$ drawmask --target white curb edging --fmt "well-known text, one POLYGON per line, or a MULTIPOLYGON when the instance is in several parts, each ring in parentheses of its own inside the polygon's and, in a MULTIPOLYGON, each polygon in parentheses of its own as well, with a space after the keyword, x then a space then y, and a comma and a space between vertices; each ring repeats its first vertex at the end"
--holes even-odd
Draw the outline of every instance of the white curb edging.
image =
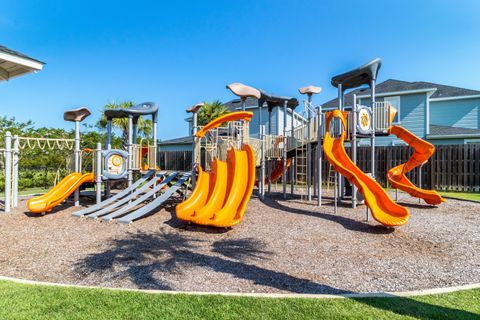
POLYGON ((224 292, 208 292, 157 290, 123 288, 101 287, 45 282, 8 277, 4 276, 0 276, 0 280, 4 280, 22 284, 72 288, 89 289, 95 289, 113 291, 137 292, 150 294, 191 295, 216 295, 238 297, 276 298, 302 298, 325 299, 365 298, 375 298, 379 297, 384 298, 405 297, 418 296, 437 294, 449 293, 462 290, 475 289, 480 288, 480 283, 449 287, 428 289, 412 291, 394 292, 351 293, 343 294, 308 294, 276 293, 246 293, 224 292))

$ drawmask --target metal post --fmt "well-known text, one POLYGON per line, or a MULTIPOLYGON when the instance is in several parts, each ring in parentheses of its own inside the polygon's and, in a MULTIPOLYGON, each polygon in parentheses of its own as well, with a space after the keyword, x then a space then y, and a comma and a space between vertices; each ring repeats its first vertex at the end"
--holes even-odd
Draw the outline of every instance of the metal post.
MULTIPOLYGON (((296 157, 294 158, 292 158, 292 160, 290 168, 290 175, 291 189, 290 191, 291 193, 292 198, 294 194, 295 181, 296 183, 295 175, 294 164, 296 164, 296 157)), ((291 140, 293 143, 294 131, 294 112, 292 109, 291 124, 291 134, 292 140, 291 140)), ((298 147, 297 144, 296 147, 298 147)))
POLYGON ((336 173, 335 177, 335 181, 334 194, 334 213, 337 214, 337 209, 338 193, 338 185, 337 187, 338 181, 338 176, 336 173))
POLYGON ((375 94, 375 80, 371 80, 370 88, 371 90, 371 97, 372 121, 371 146, 371 171, 372 177, 375 181, 375 128, 376 121, 375 94))
MULTIPOLYGON (((338 182, 338 195, 342 200, 344 196, 344 188, 342 176, 337 172, 336 174, 338 182)), ((339 84, 338 87, 339 106, 339 110, 342 111, 344 110, 344 93, 342 84, 339 84)), ((337 133, 341 135, 341 127, 340 125, 337 133)), ((344 128, 345 130, 348 128, 344 128)))
POLYGON ((284 105, 283 110, 284 113, 283 130, 284 139, 283 144, 283 178, 282 176, 283 184, 283 199, 286 200, 287 198, 286 189, 286 185, 287 165, 287 145, 286 147, 287 141, 286 133, 287 117, 287 101, 284 101, 284 105))
POLYGON ((272 135, 272 125, 271 127, 272 121, 272 110, 273 109, 269 108, 269 114, 268 129, 269 135, 272 135))
MULTIPOLYGON (((352 116, 353 121, 352 138, 351 144, 352 160, 355 166, 356 166, 357 162, 357 103, 357 99, 356 94, 353 94, 352 116)), ((352 208, 356 208, 357 203, 356 202, 356 197, 357 189, 354 183, 352 183, 352 208)))
POLYGON ((322 140, 322 114, 321 107, 320 105, 317 109, 317 114, 318 120, 317 118, 318 123, 316 124, 318 125, 317 138, 318 142, 317 143, 317 165, 318 169, 317 170, 318 192, 317 205, 320 206, 322 205, 322 155, 323 151, 321 142, 322 140))
POLYGON ((111 119, 107 119, 107 138, 106 142, 105 149, 110 150, 111 148, 111 144, 112 126, 112 121, 111 119))
POLYGON ((195 188, 196 182, 196 169, 197 161, 196 157, 197 153, 197 150, 199 143, 198 139, 195 136, 198 130, 198 117, 197 112, 194 112, 192 117, 193 124, 192 122, 193 130, 192 134, 193 138, 193 146, 192 153, 193 151, 192 158, 192 176, 191 174, 192 180, 192 188, 195 188))
POLYGON ((132 169, 133 163, 133 118, 130 114, 128 120, 128 143, 127 141, 128 149, 127 163, 128 177, 128 187, 132 186, 133 180, 133 171, 132 169))
POLYGON ((265 125, 260 125, 259 132, 260 132, 261 146, 261 164, 260 162, 261 167, 259 183, 259 188, 260 198, 263 202, 265 199, 265 125))
POLYGON ((153 147, 153 168, 155 171, 157 167, 158 157, 158 152, 157 133, 157 125, 158 127, 157 118, 155 117, 151 120, 153 120, 153 133, 152 131, 153 147))
MULTIPOLYGON (((422 163, 419 167, 418 172, 418 184, 419 188, 422 188, 422 169, 423 165, 422 163)), ((418 198, 418 202, 421 203, 421 198, 418 198)))
MULTIPOLYGON (((81 151, 80 148, 80 121, 75 121, 75 151, 74 149, 75 172, 80 172, 81 151)), ((74 206, 79 206, 80 190, 78 187, 75 191, 74 196, 74 206)))
POLYGON ((10 212, 11 208, 11 199, 12 193, 11 195, 12 175, 12 171, 11 164, 12 166, 11 141, 12 137, 10 132, 8 131, 6 132, 5 143, 5 204, 4 202, 5 209, 4 209, 6 213, 10 212))
POLYGON ((96 203, 99 204, 102 200, 101 190, 102 182, 102 147, 101 143, 97 143, 96 150, 96 168, 95 172, 96 190, 96 203))
POLYGON ((12 207, 14 208, 18 207, 18 194, 19 172, 19 137, 15 134, 13 141, 13 167, 12 188, 12 207))
POLYGON ((290 175, 291 191, 290 190, 292 198, 294 194, 294 189, 296 181, 295 172, 296 159, 295 157, 291 159, 290 171, 290 175))
POLYGON ((312 169, 311 167, 312 163, 311 150, 311 134, 310 130, 311 122, 311 102, 312 94, 308 94, 308 118, 307 139, 307 155, 306 159, 307 163, 307 197, 308 201, 312 201, 312 190, 311 186, 312 184, 311 182, 312 178, 311 173, 312 169))

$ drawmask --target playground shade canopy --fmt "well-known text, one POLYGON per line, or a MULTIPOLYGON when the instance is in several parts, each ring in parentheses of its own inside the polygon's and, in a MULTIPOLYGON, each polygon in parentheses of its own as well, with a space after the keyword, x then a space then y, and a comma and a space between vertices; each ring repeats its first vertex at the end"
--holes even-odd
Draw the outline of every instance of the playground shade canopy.
POLYGON ((120 118, 127 118, 131 116, 136 119, 140 116, 148 115, 152 115, 156 119, 157 112, 159 107, 153 102, 144 102, 139 104, 138 104, 129 108, 121 109, 109 109, 105 111, 105 115, 107 119, 120 118))
POLYGON ((265 92, 261 90, 260 91, 261 95, 259 101, 258 99, 258 104, 262 106, 265 102, 266 103, 268 107, 269 112, 270 111, 275 107, 283 107, 286 101, 287 103, 287 108, 294 109, 299 105, 299 103, 297 99, 292 97, 280 96, 276 96, 265 92))
POLYGON ((331 79, 331 83, 333 86, 338 88, 339 85, 342 85, 343 90, 354 88, 358 87, 365 84, 370 84, 370 80, 376 80, 379 70, 381 66, 381 58, 376 58, 365 64, 357 68, 342 74, 335 76, 331 79))
POLYGON ((64 120, 66 121, 70 121, 74 122, 78 121, 80 122, 82 121, 91 114, 91 113, 88 108, 84 107, 79 108, 70 110, 64 112, 64 120))
POLYGON ((0 45, 0 81, 7 81, 13 78, 34 72, 39 71, 43 69, 44 63, 19 52, 10 49, 4 46, 0 45))

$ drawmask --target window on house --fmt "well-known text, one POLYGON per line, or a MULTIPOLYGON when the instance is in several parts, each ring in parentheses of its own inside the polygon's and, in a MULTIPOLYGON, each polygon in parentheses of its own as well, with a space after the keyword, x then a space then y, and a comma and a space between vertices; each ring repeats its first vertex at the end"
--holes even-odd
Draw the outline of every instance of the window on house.
POLYGON ((395 108, 397 109, 397 113, 393 121, 393 123, 400 123, 401 121, 401 111, 400 100, 400 96, 391 96, 389 97, 385 97, 383 101, 391 105, 395 108))

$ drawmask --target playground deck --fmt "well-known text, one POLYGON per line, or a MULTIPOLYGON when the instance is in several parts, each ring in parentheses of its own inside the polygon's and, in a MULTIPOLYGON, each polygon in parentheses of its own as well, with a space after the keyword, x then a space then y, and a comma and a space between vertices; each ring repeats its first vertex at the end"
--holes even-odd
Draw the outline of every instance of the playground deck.
POLYGON ((326 193, 326 206, 321 208, 296 201, 282 201, 280 194, 272 195, 264 204, 254 197, 249 203, 243 223, 230 231, 183 224, 175 218, 175 200, 169 200, 160 212, 130 225, 84 218, 80 219, 70 216, 75 209, 69 206, 56 208, 53 214, 38 218, 28 218, 25 213, 25 200, 21 201, 19 210, 7 215, 0 215, 0 266, 3 275, 35 280, 98 286, 200 291, 251 292, 328 293, 413 290, 479 282, 480 248, 480 204, 451 200, 436 208, 418 204, 418 200, 400 192, 399 202, 415 209, 408 224, 395 230, 387 229, 372 220, 365 222, 365 206, 353 210, 346 204, 335 216, 326 193))

